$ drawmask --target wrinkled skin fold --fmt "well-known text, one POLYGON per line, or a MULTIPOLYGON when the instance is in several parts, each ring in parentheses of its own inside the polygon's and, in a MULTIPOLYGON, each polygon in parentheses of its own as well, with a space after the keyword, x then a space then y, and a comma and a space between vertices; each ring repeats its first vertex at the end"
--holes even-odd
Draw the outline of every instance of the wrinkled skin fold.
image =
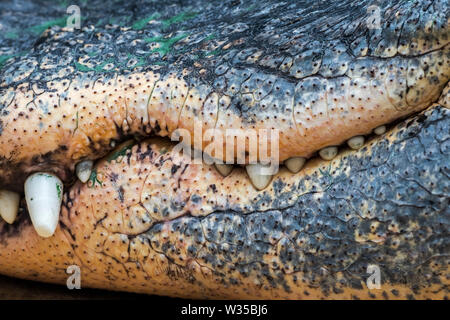
POLYGON ((66 8, 43 1, 0 4, 3 33, 0 37, 0 188, 22 194, 18 218, 10 225, 0 219, 0 274, 65 285, 67 267, 74 265, 81 267, 83 287, 192 298, 317 299, 447 299, 449 282, 450 164, 449 80, 450 76, 449 10, 447 1, 380 1, 382 16, 380 28, 368 28, 367 21, 372 15, 369 1, 333 1, 282 3, 275 1, 198 1, 155 3, 143 1, 112 2, 106 9, 100 0, 81 5, 82 30, 64 29, 66 8), (238 166, 225 178, 211 165, 190 163, 187 157, 174 151, 170 137, 177 128, 193 133, 195 123, 202 123, 204 129, 280 129, 280 162, 294 156, 309 158, 304 168, 296 175, 282 167, 265 190, 256 191, 243 168, 238 166), (56 174, 65 185, 57 233, 46 239, 39 237, 33 228, 23 196, 23 183, 30 174, 42 171, 56 174), (356 151, 341 146, 337 157, 327 162, 315 156, 322 147, 343 145, 349 138, 366 135, 365 146, 356 151), (75 178, 75 164, 86 159, 96 161, 91 176, 85 185, 75 178), (369 289, 366 283, 370 264, 380 269, 381 289, 369 289), (379 125, 388 125, 388 131, 379 137, 370 133, 379 125))

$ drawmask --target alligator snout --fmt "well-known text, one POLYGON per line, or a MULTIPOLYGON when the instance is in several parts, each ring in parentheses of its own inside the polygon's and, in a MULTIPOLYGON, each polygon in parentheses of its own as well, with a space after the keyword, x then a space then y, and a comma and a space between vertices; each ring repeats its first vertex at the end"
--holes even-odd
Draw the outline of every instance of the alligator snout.
POLYGON ((127 4, 99 10, 100 0, 81 5, 83 27, 72 29, 57 19, 52 23, 43 21, 47 15, 60 19, 66 9, 54 5, 46 13, 31 3, 18 10, 37 26, 20 30, 16 15, 1 16, 9 33, 0 36, 0 217, 0 273, 48 282, 65 283, 67 266, 80 266, 86 286, 184 297, 221 298, 447 298, 448 240, 448 82, 450 75, 449 9, 446 1, 382 1, 375 6, 366 1, 329 1, 307 4, 270 1, 237 4, 226 1, 201 2, 192 9, 149 3, 130 19, 127 4), (373 292, 366 283, 367 273, 375 267, 380 272, 382 292, 373 292), (262 150, 270 151, 270 164, 265 163, 262 150), (201 153, 200 161, 194 161, 190 153, 201 153))

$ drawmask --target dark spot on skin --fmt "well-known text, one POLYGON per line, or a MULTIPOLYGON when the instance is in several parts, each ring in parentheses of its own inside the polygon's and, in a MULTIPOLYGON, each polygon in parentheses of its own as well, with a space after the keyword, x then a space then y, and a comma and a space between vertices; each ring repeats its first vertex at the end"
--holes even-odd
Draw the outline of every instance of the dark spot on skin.
POLYGON ((172 165, 171 172, 172 175, 174 175, 179 168, 182 166, 178 165, 174 165, 176 164, 172 165))
POLYGON ((121 186, 120 186, 117 191, 118 191, 118 195, 119 199, 123 204, 124 200, 124 188, 121 186))
POLYGON ((210 186, 209 184, 209 188, 214 192, 212 193, 217 193, 217 188, 215 184, 211 184, 210 186))
POLYGON ((117 181, 119 177, 120 176, 116 173, 112 172, 109 176, 112 182, 117 182, 117 181))
POLYGON ((26 209, 21 208, 14 223, 13 224, 9 224, 3 221, 0 221, 0 243, 4 246, 8 245, 7 239, 9 238, 20 237, 21 231, 31 224, 31 221, 27 212, 26 209))

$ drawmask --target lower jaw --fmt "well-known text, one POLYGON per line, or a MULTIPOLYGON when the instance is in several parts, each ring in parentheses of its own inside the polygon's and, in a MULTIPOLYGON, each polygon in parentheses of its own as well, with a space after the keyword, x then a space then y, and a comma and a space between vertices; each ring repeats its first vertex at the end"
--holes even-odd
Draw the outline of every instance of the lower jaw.
POLYGON ((286 298, 297 299, 320 298, 400 298, 446 298, 448 294, 449 165, 448 134, 450 125, 448 108, 436 106, 396 126, 388 133, 371 141, 359 151, 346 151, 331 161, 311 160, 300 173, 294 175, 282 169, 264 191, 255 191, 242 168, 236 168, 225 179, 212 166, 188 164, 188 160, 175 154, 165 140, 157 139, 139 142, 120 161, 103 159, 96 164, 94 179, 86 184, 76 183, 65 192, 59 225, 54 236, 48 239, 40 238, 33 229, 24 205, 15 224, 10 225, 0 222, 0 273, 16 277, 65 284, 67 279, 66 268, 71 265, 80 266, 82 274, 82 286, 192 298, 286 298), (367 281, 373 271, 369 265, 376 266, 380 272, 380 289, 369 289, 367 281))

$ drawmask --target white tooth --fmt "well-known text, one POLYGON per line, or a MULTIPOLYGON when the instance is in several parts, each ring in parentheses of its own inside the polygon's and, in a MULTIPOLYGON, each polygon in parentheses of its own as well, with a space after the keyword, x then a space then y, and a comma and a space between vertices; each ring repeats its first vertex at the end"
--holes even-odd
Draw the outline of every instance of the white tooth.
POLYGON ((12 224, 15 220, 17 216, 19 208, 20 196, 18 193, 13 192, 5 190, 0 190, 0 215, 7 223, 12 224))
POLYGON ((92 172, 93 165, 93 161, 89 160, 79 162, 76 166, 76 172, 77 176, 82 183, 86 183, 90 177, 92 172))
POLYGON ((263 173, 261 172, 270 167, 265 165, 259 164, 249 164, 247 165, 246 166, 246 170, 251 181, 254 187, 258 190, 262 190, 266 188, 270 182, 272 178, 272 175, 261 174, 263 173))
POLYGON ((384 125, 380 126, 374 129, 374 133, 378 135, 381 135, 385 133, 386 131, 386 127, 387 126, 384 125))
POLYGON ((229 175, 233 169, 233 165, 227 164, 220 164, 216 163, 215 166, 218 171, 221 175, 225 177, 229 175))
POLYGON ((336 156, 338 152, 338 148, 333 146, 331 147, 326 147, 320 150, 319 153, 322 159, 327 160, 331 160, 336 156))
POLYGON ((364 144, 365 139, 364 136, 357 136, 353 137, 347 141, 348 146, 352 149, 356 150, 361 148, 364 144))
POLYGON ((302 157, 293 157, 284 161, 285 166, 293 173, 298 173, 304 165, 306 161, 306 159, 302 157))
POLYGON ((34 228, 39 235, 43 237, 49 237, 53 235, 56 229, 58 223, 63 191, 63 185, 60 179, 53 174, 43 173, 35 173, 28 177, 25 183, 25 197, 28 209, 34 228))

